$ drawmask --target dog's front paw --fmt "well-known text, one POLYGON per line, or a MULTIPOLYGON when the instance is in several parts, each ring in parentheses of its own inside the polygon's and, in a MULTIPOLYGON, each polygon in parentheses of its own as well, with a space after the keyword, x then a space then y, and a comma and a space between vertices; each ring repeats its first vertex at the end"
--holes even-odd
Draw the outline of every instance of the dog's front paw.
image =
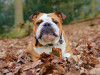
POLYGON ((64 61, 65 60, 71 61, 72 59, 72 55, 70 53, 66 53, 63 57, 64 57, 64 61))
POLYGON ((66 57, 69 58, 71 57, 71 54, 70 53, 66 53, 64 56, 65 59, 66 57))

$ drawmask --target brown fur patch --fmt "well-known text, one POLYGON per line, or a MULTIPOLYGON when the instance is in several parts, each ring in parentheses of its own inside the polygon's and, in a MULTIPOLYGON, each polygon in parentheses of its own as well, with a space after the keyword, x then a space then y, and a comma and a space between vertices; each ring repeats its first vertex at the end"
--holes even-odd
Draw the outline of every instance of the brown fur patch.
POLYGON ((45 13, 40 13, 35 20, 34 22, 33 20, 34 27, 33 25, 34 35, 36 35, 36 33, 38 26, 36 24, 39 20, 40 22, 39 18, 45 13))

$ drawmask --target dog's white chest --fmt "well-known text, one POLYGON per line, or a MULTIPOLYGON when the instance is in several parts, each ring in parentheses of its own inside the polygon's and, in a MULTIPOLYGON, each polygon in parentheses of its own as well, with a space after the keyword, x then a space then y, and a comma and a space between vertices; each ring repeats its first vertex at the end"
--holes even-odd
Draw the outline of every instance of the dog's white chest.
POLYGON ((65 52, 66 48, 66 43, 63 37, 62 35, 62 37, 63 43, 61 44, 59 43, 55 45, 51 46, 46 46, 36 47, 38 48, 34 47, 34 49, 36 52, 37 53, 40 55, 40 54, 44 52, 50 54, 48 53, 52 52, 52 48, 54 47, 55 48, 60 48, 62 52, 62 57, 65 57, 63 58, 68 57, 68 59, 71 55, 72 54, 68 53, 65 52))
POLYGON ((65 55, 66 44, 64 40, 63 44, 59 44, 52 46, 46 46, 36 47, 38 48, 34 47, 34 49, 36 52, 37 53, 40 55, 40 54, 44 52, 50 54, 48 53, 52 52, 52 50, 53 46, 55 48, 60 48, 62 51, 62 55, 65 55))
POLYGON ((40 54, 44 52, 49 54, 52 50, 52 47, 47 47, 41 46, 43 47, 36 47, 38 48, 34 47, 34 49, 36 52, 37 53, 40 55, 40 54))

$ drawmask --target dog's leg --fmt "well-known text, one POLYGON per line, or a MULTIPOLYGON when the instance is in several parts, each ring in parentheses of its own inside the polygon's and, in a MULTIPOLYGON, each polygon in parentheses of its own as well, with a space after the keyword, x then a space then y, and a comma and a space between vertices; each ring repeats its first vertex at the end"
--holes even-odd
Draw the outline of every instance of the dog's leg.
POLYGON ((27 53, 31 54, 32 61, 34 61, 38 60, 39 56, 33 49, 33 47, 34 47, 32 42, 30 42, 26 51, 27 53))
POLYGON ((66 58, 71 59, 73 54, 71 49, 69 41, 67 37, 64 32, 63 30, 62 34, 63 32, 64 39, 66 43, 66 48, 64 58, 68 57, 66 58))

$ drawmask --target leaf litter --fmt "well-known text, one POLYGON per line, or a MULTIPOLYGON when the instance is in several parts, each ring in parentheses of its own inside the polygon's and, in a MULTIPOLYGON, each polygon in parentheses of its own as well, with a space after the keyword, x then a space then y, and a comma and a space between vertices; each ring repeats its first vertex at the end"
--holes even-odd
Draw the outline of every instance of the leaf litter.
POLYGON ((65 61, 62 57, 61 52, 62 51, 58 48, 53 48, 52 52, 50 54, 46 54, 45 52, 41 54, 39 60, 38 60, 34 62, 31 59, 31 55, 26 53, 26 47, 28 46, 28 42, 31 41, 32 36, 25 37, 21 39, 11 39, 5 38, 0 40, 0 75, 45 75, 49 74, 56 75, 100 75, 100 24, 97 24, 93 26, 89 25, 89 23, 85 25, 85 22, 84 25, 79 25, 81 24, 74 25, 64 26, 64 30, 69 38, 71 46, 73 53, 73 57, 70 61, 67 57, 65 61))

